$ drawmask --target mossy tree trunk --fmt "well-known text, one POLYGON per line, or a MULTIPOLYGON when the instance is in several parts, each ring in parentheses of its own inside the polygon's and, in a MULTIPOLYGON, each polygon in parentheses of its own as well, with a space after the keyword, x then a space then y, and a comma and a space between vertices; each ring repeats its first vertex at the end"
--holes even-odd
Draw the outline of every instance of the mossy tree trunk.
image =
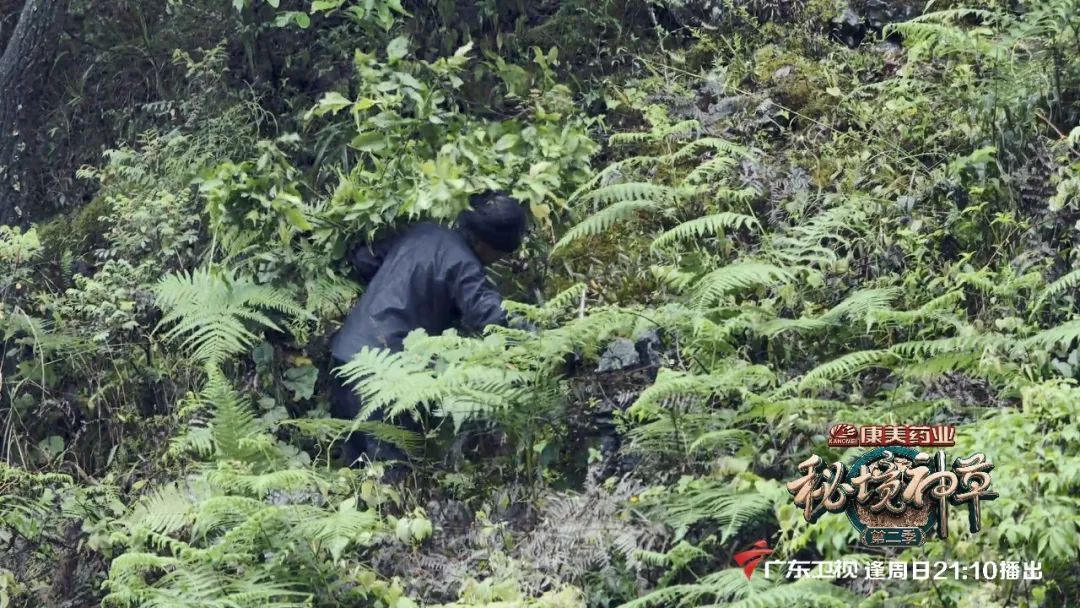
POLYGON ((26 0, 0 59, 0 224, 23 223, 29 216, 33 183, 30 167, 36 135, 31 119, 40 112, 36 105, 40 99, 40 93, 49 65, 49 60, 56 51, 61 26, 68 0, 26 0))

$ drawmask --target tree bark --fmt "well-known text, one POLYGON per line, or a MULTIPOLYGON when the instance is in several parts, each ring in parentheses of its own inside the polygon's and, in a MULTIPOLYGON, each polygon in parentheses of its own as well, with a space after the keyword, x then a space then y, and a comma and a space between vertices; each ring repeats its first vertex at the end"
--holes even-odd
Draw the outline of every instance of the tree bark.
POLYGON ((29 216, 34 179, 29 170, 36 134, 30 120, 34 115, 39 115, 40 92, 48 66, 48 61, 56 52, 62 20, 66 10, 67 0, 26 0, 0 61, 0 224, 25 223, 29 216))

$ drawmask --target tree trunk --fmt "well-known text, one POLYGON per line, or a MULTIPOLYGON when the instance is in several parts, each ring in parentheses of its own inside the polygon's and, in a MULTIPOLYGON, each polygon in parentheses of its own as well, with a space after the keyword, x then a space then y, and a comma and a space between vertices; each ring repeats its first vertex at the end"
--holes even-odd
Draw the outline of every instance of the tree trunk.
POLYGON ((67 0, 26 0, 14 30, 0 59, 0 224, 25 223, 29 216, 31 195, 34 183, 29 168, 36 136, 29 118, 42 112, 34 105, 40 102, 40 93, 48 63, 57 48, 61 23, 66 10, 67 0))

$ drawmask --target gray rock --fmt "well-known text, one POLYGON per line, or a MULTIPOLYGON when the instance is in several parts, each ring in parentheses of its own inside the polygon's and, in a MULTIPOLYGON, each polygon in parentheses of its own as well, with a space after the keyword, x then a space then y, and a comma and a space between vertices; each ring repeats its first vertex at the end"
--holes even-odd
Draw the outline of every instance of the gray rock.
POLYGON ((748 99, 744 96, 735 96, 733 97, 727 97, 719 99, 716 103, 710 105, 708 113, 714 120, 714 121, 731 116, 745 109, 748 104, 748 99))
POLYGON ((634 366, 639 364, 641 359, 636 346, 634 342, 625 338, 618 338, 608 345, 600 360, 597 372, 603 372, 619 370, 634 366))

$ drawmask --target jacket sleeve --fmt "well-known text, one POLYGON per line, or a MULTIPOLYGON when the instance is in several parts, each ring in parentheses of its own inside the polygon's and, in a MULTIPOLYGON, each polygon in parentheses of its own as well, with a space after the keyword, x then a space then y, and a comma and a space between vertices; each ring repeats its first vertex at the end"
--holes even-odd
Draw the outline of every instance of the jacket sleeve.
POLYGON ((448 277, 450 294, 461 315, 461 323, 464 329, 471 332, 479 332, 489 325, 506 325, 507 320, 506 313, 501 306, 502 298, 493 285, 488 281, 482 265, 476 260, 463 259, 454 264, 448 277))

